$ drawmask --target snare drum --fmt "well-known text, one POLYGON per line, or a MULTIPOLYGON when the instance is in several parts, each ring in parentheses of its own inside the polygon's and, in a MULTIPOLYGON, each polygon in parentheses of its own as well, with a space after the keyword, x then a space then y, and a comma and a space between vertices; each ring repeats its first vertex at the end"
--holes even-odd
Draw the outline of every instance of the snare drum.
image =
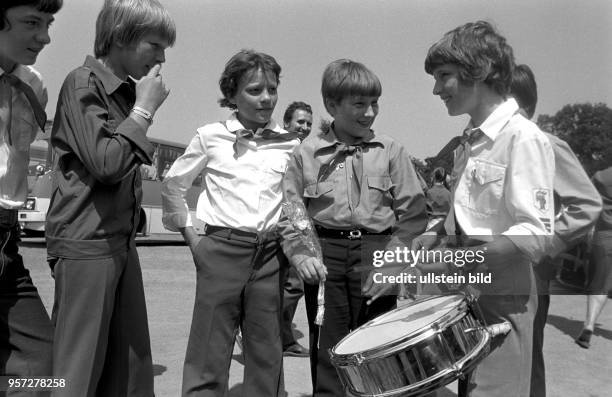
POLYGON ((348 394, 355 397, 378 396, 411 396, 428 393, 453 381, 477 365, 488 353, 490 336, 473 314, 466 298, 462 294, 432 297, 417 301, 382 315, 358 328, 343 339, 330 351, 331 359, 348 394))

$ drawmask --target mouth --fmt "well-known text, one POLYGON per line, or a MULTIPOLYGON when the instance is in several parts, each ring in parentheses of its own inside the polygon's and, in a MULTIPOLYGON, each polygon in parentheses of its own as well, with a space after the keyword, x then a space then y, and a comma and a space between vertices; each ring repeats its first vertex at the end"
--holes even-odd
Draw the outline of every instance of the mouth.
POLYGON ((42 47, 40 48, 28 48, 28 52, 29 51, 34 54, 37 55, 42 51, 42 47))
POLYGON ((440 98, 445 104, 449 102, 451 98, 450 96, 441 96, 440 98))

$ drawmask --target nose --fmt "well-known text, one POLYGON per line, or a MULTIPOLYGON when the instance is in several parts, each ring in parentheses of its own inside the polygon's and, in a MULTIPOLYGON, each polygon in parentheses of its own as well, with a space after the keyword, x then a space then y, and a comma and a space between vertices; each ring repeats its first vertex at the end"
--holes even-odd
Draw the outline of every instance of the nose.
POLYGON ((371 105, 369 105, 366 110, 365 116, 369 117, 373 117, 376 116, 376 112, 373 106, 371 105))
POLYGON ((442 90, 442 84, 439 82, 441 81, 436 80, 433 89, 433 95, 440 95, 440 94, 442 90))
POLYGON ((165 63, 165 51, 164 49, 160 49, 158 53, 156 59, 157 57, 157 63, 165 63))
POLYGON ((37 41, 45 45, 49 44, 51 40, 50 37, 49 32, 49 28, 50 27, 46 26, 42 28, 41 28, 37 34, 35 35, 37 41))
POLYGON ((260 96, 260 100, 267 103, 271 101, 271 96, 268 90, 269 89, 263 89, 260 96))

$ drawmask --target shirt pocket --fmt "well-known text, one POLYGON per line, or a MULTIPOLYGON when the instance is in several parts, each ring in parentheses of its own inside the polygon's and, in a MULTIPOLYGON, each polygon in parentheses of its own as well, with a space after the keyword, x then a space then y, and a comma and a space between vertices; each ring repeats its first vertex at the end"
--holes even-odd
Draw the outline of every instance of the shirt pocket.
POLYGON ((506 170, 506 166, 502 164, 476 159, 468 171, 468 179, 469 201, 467 206, 477 212, 489 215, 499 213, 504 189, 506 170))
POLYGON ((393 186, 390 176, 367 176, 367 192, 362 191, 362 198, 366 192, 367 196, 369 209, 374 210, 381 207, 391 207, 393 198, 391 193, 391 189, 393 186))

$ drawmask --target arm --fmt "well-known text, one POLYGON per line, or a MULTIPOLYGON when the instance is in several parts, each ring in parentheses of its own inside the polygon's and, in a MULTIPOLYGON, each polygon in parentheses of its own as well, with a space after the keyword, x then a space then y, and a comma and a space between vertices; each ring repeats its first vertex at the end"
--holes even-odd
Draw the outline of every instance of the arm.
POLYGON ((180 231, 188 244, 193 248, 197 242, 197 235, 194 229, 189 210, 185 197, 194 180, 202 171, 205 168, 207 160, 207 152, 202 131, 198 131, 198 134, 193 138, 183 154, 175 161, 164 179, 162 186, 162 203, 163 213, 162 220, 165 228, 172 231, 180 231))

